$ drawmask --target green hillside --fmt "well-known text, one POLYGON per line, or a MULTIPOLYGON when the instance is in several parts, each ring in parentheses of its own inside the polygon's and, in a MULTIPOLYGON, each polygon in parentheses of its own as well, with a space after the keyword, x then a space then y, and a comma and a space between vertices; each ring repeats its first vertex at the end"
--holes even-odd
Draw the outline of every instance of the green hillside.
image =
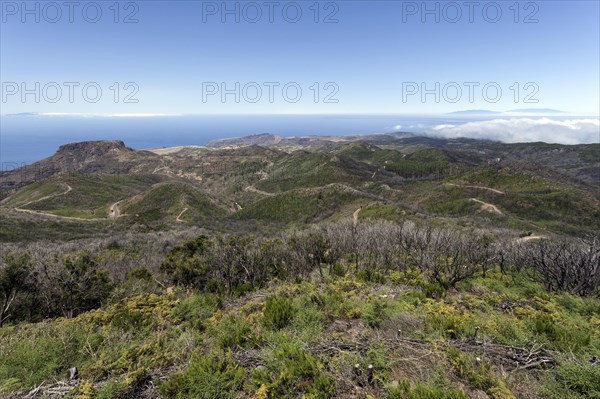
POLYGON ((62 146, 56 154, 20 171, 0 172, 0 243, 0 398, 95 399, 575 399, 600 398, 600 237, 600 214, 598 146, 564 146, 539 143, 505 144, 476 140, 391 135, 305 138, 263 135, 216 142, 212 146, 135 151, 118 141, 77 143, 62 146))
POLYGON ((145 223, 160 222, 171 223, 176 222, 179 215, 179 221, 196 223, 211 218, 219 218, 226 215, 226 211, 215 204, 208 195, 193 186, 183 183, 163 183, 153 188, 123 202, 121 211, 123 215, 127 217, 131 223, 145 223))
MULTIPOLYGON (((158 176, 146 175, 77 175, 73 174, 60 178, 61 186, 68 188, 59 195, 51 195, 41 200, 37 200, 22 207, 26 209, 63 216, 95 219, 96 218, 106 218, 111 204, 140 192, 160 180, 158 176)), ((17 192, 17 197, 23 197, 23 192, 27 192, 31 189, 27 186, 17 192)))
MULTIPOLYGON (((566 294, 547 294, 539 284, 524 276, 504 277, 495 272, 460 285, 458 289, 439 299, 424 296, 417 275, 392 273, 373 282, 354 275, 329 276, 324 282, 274 283, 258 292, 231 298, 213 294, 174 290, 167 294, 143 294, 73 318, 0 328, 0 392, 27 391, 43 383, 50 390, 54 379, 62 379, 70 367, 78 367, 79 379, 64 384, 75 398, 155 397, 166 398, 292 398, 296 397, 341 398, 356 395, 385 398, 460 398, 487 397, 504 399, 521 397, 585 399, 600 394, 600 370, 587 360, 600 354, 600 336, 598 328, 600 309, 599 299, 582 299, 566 294)), ((149 284, 131 274, 128 284, 149 284)))
POLYGON ((336 184, 319 188, 291 190, 282 194, 266 197, 248 206, 237 212, 236 217, 242 219, 251 219, 260 221, 289 223, 293 222, 308 223, 320 221, 331 217, 350 204, 354 204, 356 208, 369 201, 373 201, 372 197, 340 184, 336 184))

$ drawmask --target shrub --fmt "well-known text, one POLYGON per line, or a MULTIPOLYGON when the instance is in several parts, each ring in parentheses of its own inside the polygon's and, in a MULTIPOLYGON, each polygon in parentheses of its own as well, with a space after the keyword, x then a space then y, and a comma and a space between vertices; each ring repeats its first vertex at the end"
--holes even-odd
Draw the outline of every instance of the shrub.
POLYGON ((397 387, 393 387, 388 390, 387 397, 389 399, 467 399, 466 394, 461 391, 430 385, 417 384, 416 386, 411 387, 410 382, 404 379, 397 387))
POLYGON ((11 305, 18 293, 22 291, 28 291, 33 289, 32 278, 32 265, 29 253, 9 253, 0 258, 0 328, 7 319, 10 315, 10 311, 11 305))
POLYGON ((240 317, 230 316, 221 320, 219 324, 210 330, 211 334, 217 338, 222 349, 234 349, 237 347, 247 347, 253 342, 252 331, 252 325, 240 317))
POLYGON ((325 318, 322 310, 310 301, 306 301, 301 307, 302 311, 297 314, 293 319, 292 324, 293 330, 298 337, 307 342, 318 338, 323 330, 325 323, 325 318))
POLYGON ((370 269, 366 269, 360 270, 357 274, 357 276, 361 281, 375 283, 380 284, 384 284, 385 282, 385 276, 377 271, 377 270, 369 268, 370 269))
POLYGON ((533 327, 532 325, 533 331, 542 337, 547 339, 552 346, 564 350, 578 350, 589 345, 591 342, 591 332, 579 329, 578 326, 567 327, 558 322, 549 315, 545 314, 536 314, 532 321, 533 327))
POLYGON ((461 377, 467 378, 473 387, 484 391, 494 399, 515 399, 515 397, 506 385, 504 381, 496 377, 491 371, 491 367, 488 363, 475 361, 470 355, 467 355, 456 348, 450 347, 448 350, 448 358, 456 373, 461 377))
POLYGON ((438 299, 444 297, 446 291, 443 286, 437 283, 426 283, 423 287, 425 296, 429 298, 433 298, 438 299))
POLYGON ((62 377, 62 373, 70 367, 76 366, 80 369, 86 358, 81 351, 87 337, 85 331, 71 324, 52 324, 42 323, 31 325, 25 325, 21 327, 0 330, 0 388, 5 390, 17 388, 30 388, 39 384, 43 381, 55 377, 62 377))
POLYGON ((402 284, 414 287, 420 287, 425 286, 426 282, 423 278, 420 270, 414 267, 410 267, 405 270, 401 272, 397 271, 393 271, 389 273, 389 278, 391 282, 397 285, 401 285, 402 284))
POLYGON ((88 251, 82 251, 63 255, 61 264, 55 264, 45 272, 49 281, 45 289, 45 297, 53 313, 61 314, 66 317, 71 318, 83 312, 100 307, 107 299, 113 288, 107 269, 99 267, 97 257, 88 251))
POLYGON ((127 384, 123 380, 116 380, 107 382, 93 395, 94 399, 116 399, 126 397, 128 390, 127 384))
POLYGON ((245 375, 245 370, 237 365, 232 359, 230 354, 213 354, 208 356, 204 356, 198 355, 194 357, 188 367, 184 370, 171 375, 164 384, 160 385, 160 392, 168 398, 173 398, 182 399, 186 398, 209 399, 235 399, 235 393, 241 388, 245 375))
POLYGON ((386 310, 387 310, 387 305, 383 300, 377 299, 367 304, 366 308, 362 316, 364 321, 369 327, 374 328, 379 328, 388 317, 386 310))
POLYGON ((189 323, 190 326, 201 331, 204 327, 204 321, 213 315, 221 306, 221 299, 217 295, 211 294, 195 294, 180 301, 174 306, 172 314, 176 321, 181 321, 189 323))
POLYGON ((267 298, 263 314, 263 324, 268 328, 275 330, 281 329, 287 326, 295 315, 295 309, 292 300, 282 295, 276 295, 267 298))
POLYGON ((343 277, 346 273, 346 271, 343 264, 339 262, 337 262, 331 266, 330 271, 331 276, 339 277, 343 277))
POLYGON ((128 272, 127 277, 129 279, 146 280, 150 280, 152 279, 152 275, 149 270, 145 267, 144 266, 141 266, 133 268, 128 272))
POLYGON ((202 235, 194 239, 177 246, 172 249, 161 264, 160 269, 174 284, 202 289, 206 289, 206 285, 211 279, 211 268, 210 249, 213 245, 212 241, 207 235, 202 235))
POLYGON ((283 342, 276 347, 272 358, 267 360, 267 370, 257 370, 254 374, 254 382, 266 392, 267 398, 272 399, 300 397, 314 399, 327 399, 332 397, 335 392, 335 380, 323 372, 323 366, 315 356, 302 350, 297 343, 283 342))
POLYGON ((138 333, 147 329, 152 324, 153 320, 152 315, 145 314, 137 309, 129 307, 125 305, 119 304, 115 306, 115 310, 114 315, 110 322, 112 327, 127 332, 134 332, 138 333))
POLYGON ((596 399, 600 398, 600 367, 596 364, 575 362, 571 360, 563 359, 558 367, 551 373, 547 374, 544 382, 543 393, 552 398, 561 399, 584 399, 592 398, 596 399))

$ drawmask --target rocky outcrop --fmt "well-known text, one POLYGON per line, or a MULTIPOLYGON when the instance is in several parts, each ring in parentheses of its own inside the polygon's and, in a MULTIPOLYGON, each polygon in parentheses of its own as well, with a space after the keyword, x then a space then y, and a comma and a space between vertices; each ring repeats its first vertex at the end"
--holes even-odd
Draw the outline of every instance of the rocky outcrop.
POLYGON ((133 171, 143 171, 143 169, 153 167, 151 162, 159 156, 146 151, 136 151, 125 146, 122 141, 112 140, 105 141, 92 141, 73 143, 60 146, 57 152, 50 157, 35 163, 13 170, 0 172, 0 190, 10 190, 37 180, 48 178, 60 173, 86 173, 121 174, 133 171))

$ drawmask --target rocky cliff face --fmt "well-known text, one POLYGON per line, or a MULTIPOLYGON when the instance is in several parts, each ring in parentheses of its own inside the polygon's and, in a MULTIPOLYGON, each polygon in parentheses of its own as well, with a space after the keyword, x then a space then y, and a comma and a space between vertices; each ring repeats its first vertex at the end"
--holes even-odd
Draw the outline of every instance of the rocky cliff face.
POLYGON ((95 157, 104 155, 111 152, 120 152, 118 151, 132 152, 133 150, 125 146, 124 142, 119 140, 107 140, 105 141, 90 141, 66 144, 59 147, 56 155, 63 154, 74 154, 83 155, 87 157, 95 157))
POLYGON ((48 158, 16 170, 0 172, 0 190, 12 189, 39 179, 47 178, 59 173, 99 173, 110 174, 129 173, 149 161, 159 157, 146 151, 136 151, 125 146, 124 142, 115 140, 111 141, 106 141, 93 141, 74 143, 62 145, 55 154, 48 158))

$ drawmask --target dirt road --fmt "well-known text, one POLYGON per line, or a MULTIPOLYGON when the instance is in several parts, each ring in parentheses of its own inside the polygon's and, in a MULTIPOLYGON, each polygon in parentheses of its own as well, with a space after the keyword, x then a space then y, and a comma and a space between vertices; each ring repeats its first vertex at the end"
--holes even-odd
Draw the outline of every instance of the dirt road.
POLYGON ((495 193, 504 195, 506 193, 505 192, 495 189, 483 186, 469 185, 462 185, 451 183, 446 183, 447 185, 459 187, 469 188, 480 189, 490 191, 495 193))
POLYGON ((179 222, 185 222, 185 221, 181 219, 182 215, 187 211, 188 211, 188 208, 184 208, 176 218, 176 221, 179 222))
POLYGON ((481 204, 482 205, 480 209, 480 211, 485 211, 498 214, 503 216, 503 212, 498 209, 495 205, 488 203, 482 201, 475 198, 470 198, 470 200, 481 204))
POLYGON ((108 217, 112 219, 115 219, 121 216, 121 213, 119 208, 118 205, 120 201, 117 202, 110 206, 109 211, 108 217))
POLYGON ((353 213, 353 220, 354 226, 357 226, 358 222, 359 213, 361 212, 362 208, 363 207, 359 208, 353 213))

